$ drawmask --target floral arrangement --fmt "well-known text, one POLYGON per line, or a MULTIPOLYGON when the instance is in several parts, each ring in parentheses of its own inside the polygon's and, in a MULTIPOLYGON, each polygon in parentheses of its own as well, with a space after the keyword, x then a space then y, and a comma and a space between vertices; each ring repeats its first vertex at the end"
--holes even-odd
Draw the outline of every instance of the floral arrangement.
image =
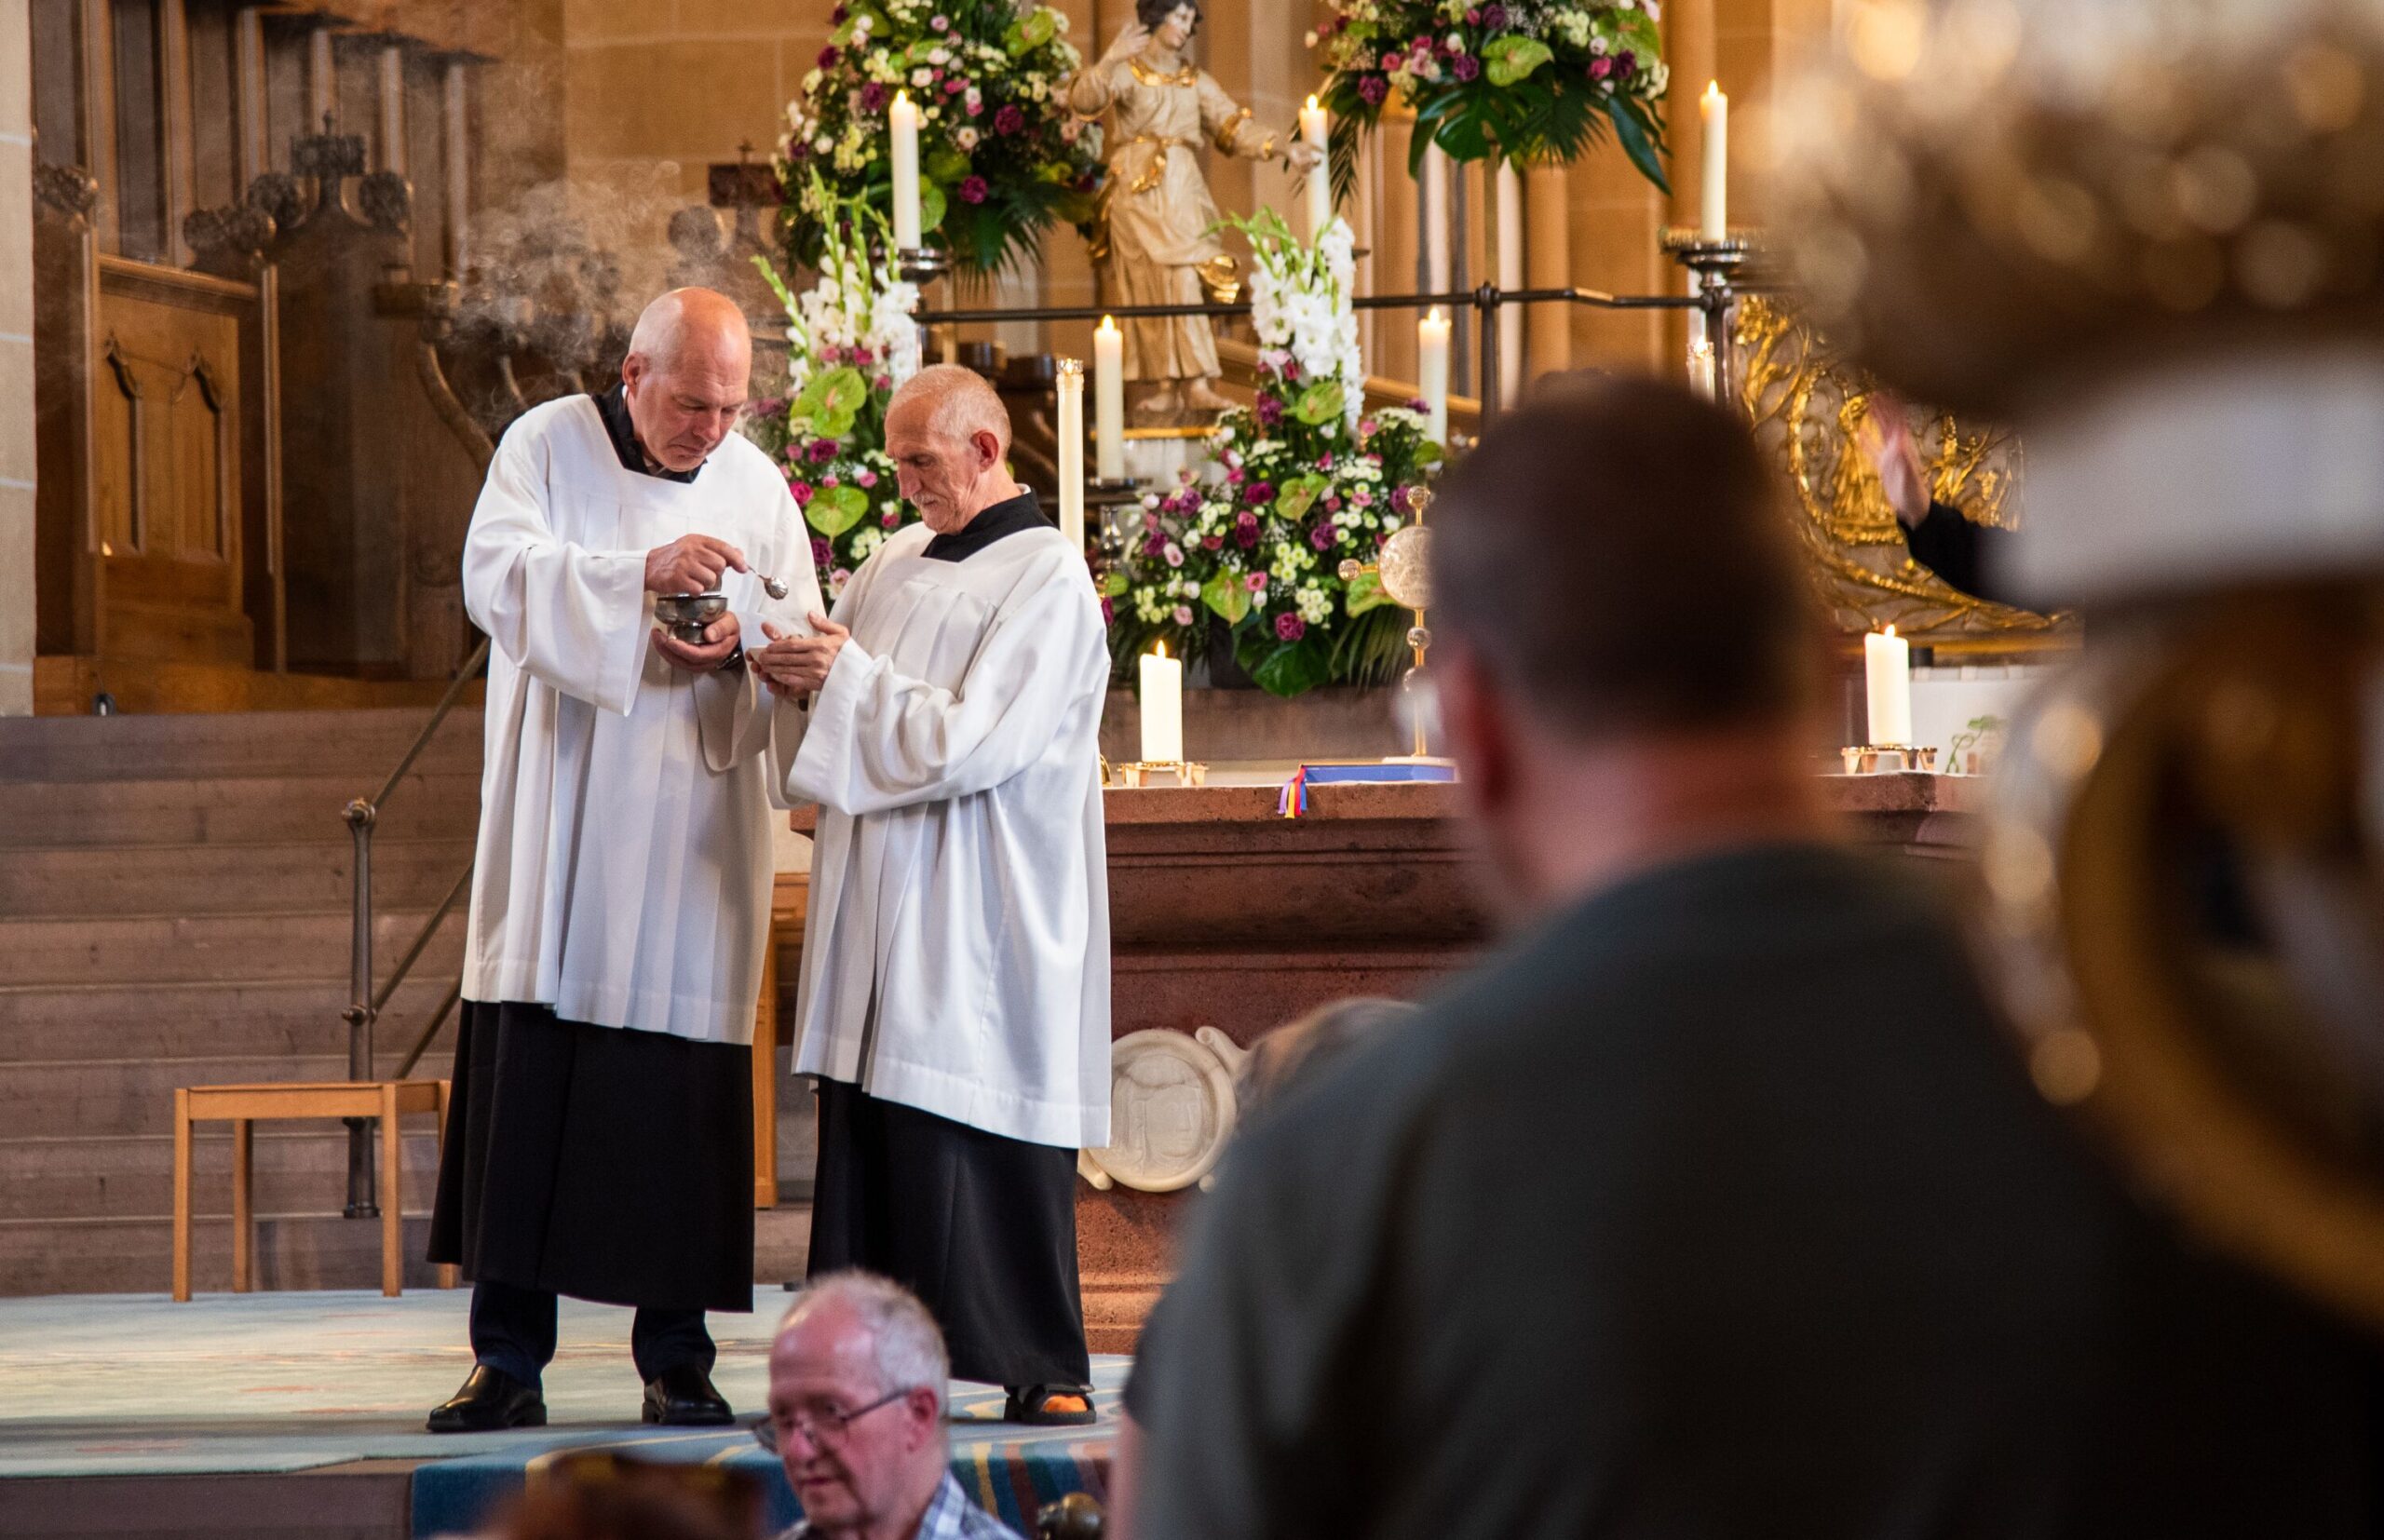
POLYGON ((821 592, 833 601, 860 563, 916 514, 898 493, 894 462, 884 452, 885 412, 892 393, 920 364, 917 329, 911 317, 918 303, 917 288, 894 271, 890 233, 883 217, 864 204, 837 202, 813 177, 814 194, 830 217, 822 222, 818 283, 797 297, 762 257, 753 259, 787 311, 790 396, 756 403, 744 430, 780 467, 812 533, 812 550, 821 592))
POLYGON ((1570 163, 1611 131, 1637 169, 1658 187, 1670 191, 1663 165, 1663 128, 1658 106, 1669 86, 1669 69, 1660 57, 1659 0, 1336 0, 1335 13, 1308 38, 1328 75, 1321 100, 1333 114, 1333 173, 1337 189, 1353 186, 1359 139, 1375 128, 1394 92, 1414 106, 1417 128, 1411 142, 1411 171, 1420 169, 1427 145, 1435 142, 1460 163, 1498 157, 1519 163, 1570 163))
POLYGON ((1366 412, 1352 299, 1354 265, 1350 227, 1336 220, 1314 247, 1300 242, 1274 211, 1233 223, 1250 237, 1254 259, 1250 288, 1261 376, 1255 404, 1226 412, 1216 430, 1216 456, 1171 493, 1145 496, 1141 528, 1102 586, 1120 679, 1131 679, 1139 656, 1161 640, 1181 656, 1208 656, 1219 672, 1218 646, 1262 688, 1288 697, 1329 682, 1383 683, 1394 675, 1403 656, 1409 616, 1389 601, 1372 569, 1343 578, 1343 562, 1367 563, 1409 514, 1414 494, 1442 455, 1419 410, 1397 408, 1366 412))
POLYGON ((1061 96, 1080 58, 1065 38, 1068 21, 1059 10, 1000 0, 847 0, 830 12, 834 30, 789 107, 777 163, 791 200, 784 216, 791 256, 798 263, 815 264, 836 209, 859 202, 890 217, 892 201, 887 107, 904 90, 922 113, 919 142, 922 230, 963 273, 987 274, 1033 257, 1041 235, 1056 218, 1089 227, 1103 170, 1097 138, 1067 110, 1061 96))

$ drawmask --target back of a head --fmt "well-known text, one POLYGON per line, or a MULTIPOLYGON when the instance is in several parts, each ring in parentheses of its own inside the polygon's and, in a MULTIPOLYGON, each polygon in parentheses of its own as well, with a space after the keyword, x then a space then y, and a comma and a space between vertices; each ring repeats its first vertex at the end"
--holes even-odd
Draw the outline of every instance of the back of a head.
POLYGON ((1815 699, 1819 637, 1808 579, 1777 501, 1776 480, 1743 423, 1684 389, 1648 379, 1584 377, 1547 390, 1502 418, 1443 481, 1432 508, 1435 628, 1468 647, 1547 731, 1589 740, 1788 723, 1815 699))
POLYGON ((1379 997, 1357 997, 1330 1003, 1261 1037, 1241 1066, 1236 1081, 1237 1103, 1244 1118, 1254 1118, 1282 1101, 1290 1092, 1314 1080, 1323 1070, 1387 1028, 1405 1021, 1420 1013, 1412 1003, 1379 997))
POLYGON ((751 1540, 759 1528, 762 1492, 749 1474, 717 1465, 661 1465, 604 1456, 579 1457, 566 1452, 543 1470, 543 1478, 488 1532, 493 1540, 751 1540))

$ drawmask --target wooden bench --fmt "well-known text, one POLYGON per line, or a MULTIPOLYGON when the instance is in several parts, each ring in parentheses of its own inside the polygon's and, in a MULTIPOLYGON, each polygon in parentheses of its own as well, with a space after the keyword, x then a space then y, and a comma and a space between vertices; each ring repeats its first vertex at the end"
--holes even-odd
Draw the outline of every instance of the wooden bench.
MULTIPOLYGON (((402 1292, 401 1173, 400 1116, 410 1113, 436 1113, 442 1155, 451 1085, 446 1079, 378 1082, 283 1083, 184 1087, 175 1091, 172 1298, 180 1303, 191 1299, 191 1241, 194 1123, 200 1120, 228 1120, 234 1125, 233 1290, 251 1291, 254 1278, 253 1122, 305 1118, 370 1118, 380 1123, 379 1206, 381 1210, 383 1293, 395 1297, 402 1292)), ((440 1265, 440 1287, 454 1287, 456 1268, 440 1265)))

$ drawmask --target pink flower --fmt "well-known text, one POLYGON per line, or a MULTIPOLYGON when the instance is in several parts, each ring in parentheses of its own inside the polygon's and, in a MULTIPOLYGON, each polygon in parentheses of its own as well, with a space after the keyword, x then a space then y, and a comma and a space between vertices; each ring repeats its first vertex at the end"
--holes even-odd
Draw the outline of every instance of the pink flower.
POLYGON ((1024 114, 1019 106, 1013 103, 1005 105, 996 114, 993 126, 996 133, 1006 136, 1019 133, 1025 126, 1024 114))
POLYGON ((1193 613, 1189 607, 1178 605, 1172 613, 1174 623, 1179 627, 1189 627, 1193 620, 1193 613))
POLYGON ((941 14, 936 14, 931 19, 929 23, 931 30, 940 33, 948 31, 951 24, 948 18, 941 14))
POLYGON ((1364 508, 1371 506, 1373 499, 1370 490, 1362 486, 1352 488, 1349 500, 1359 508, 1364 508))
POLYGON ((1295 642, 1305 635, 1306 624, 1298 615, 1285 611, 1275 617, 1274 629, 1280 640, 1286 642, 1295 642))
POLYGON ((1328 524, 1319 524, 1310 532, 1310 543, 1319 551, 1328 550, 1335 542, 1335 533, 1334 527, 1328 524))
POLYGON ((981 176, 971 175, 962 181, 957 189, 958 195, 963 201, 973 205, 984 203, 990 190, 986 179, 981 176))
POLYGON ((874 388, 881 391, 889 390, 893 387, 894 383, 889 375, 878 375, 874 382, 874 388))
POLYGON ((830 564, 833 558, 833 547, 828 540, 815 536, 810 543, 815 566, 830 564))
POLYGON ((1100 601, 1100 606, 1104 627, 1114 626, 1116 617, 1112 599, 1104 596, 1100 601))
POLYGON ((857 484, 865 489, 874 489, 877 484, 879 479, 874 471, 863 468, 856 473, 854 479, 857 484))
POLYGON ((883 527, 888 529, 899 528, 901 521, 901 517, 899 511, 887 512, 882 516, 881 522, 883 527))
POLYGON ((799 507, 806 507, 814 495, 814 490, 810 484, 799 480, 791 480, 789 483, 790 494, 799 507))
POLYGON ((840 485, 840 479, 833 473, 822 477, 820 483, 822 488, 832 489, 840 485))
POLYGON ((1171 568, 1179 568, 1184 564, 1185 555, 1181 548, 1172 542, 1165 546, 1161 554, 1171 568))
POLYGON ((875 360, 872 350, 862 346, 857 346, 852 350, 850 361, 857 367, 866 368, 875 360))
POLYGON ((824 71, 834 67, 840 56, 839 51, 834 46, 822 47, 817 61, 818 67, 824 71))
POLYGON ((1266 591, 1268 582, 1267 574, 1263 572, 1253 572, 1245 575, 1243 581, 1246 590, 1254 594, 1262 594, 1266 591))

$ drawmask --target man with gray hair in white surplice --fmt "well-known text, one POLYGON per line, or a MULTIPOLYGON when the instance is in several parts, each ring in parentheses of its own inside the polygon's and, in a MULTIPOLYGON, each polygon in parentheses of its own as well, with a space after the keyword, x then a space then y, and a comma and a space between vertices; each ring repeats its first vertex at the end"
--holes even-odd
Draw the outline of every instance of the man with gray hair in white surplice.
POLYGON ((763 757, 770 717, 738 652, 769 615, 790 628, 819 602, 807 534, 782 475, 735 426, 746 400, 752 345, 741 312, 722 294, 684 289, 657 298, 640 317, 617 385, 536 406, 508 429, 492 464, 465 543, 463 585, 469 615, 491 637, 481 815, 471 895, 450 1124, 433 1217, 430 1255, 472 1277, 471 1376, 428 1420, 432 1432, 484 1431, 545 1422, 541 1373, 556 1351, 559 1294, 637 1308, 630 1339, 648 1423, 725 1424, 731 1411, 708 1378, 715 1355, 703 1313, 752 1309, 751 1049, 773 874, 763 757), (722 592, 728 610, 690 642, 656 625, 657 595, 722 592), (765 573, 788 587, 778 601, 760 584, 765 573))
POLYGON ((811 616, 815 635, 779 635, 752 658, 773 692, 772 777, 780 795, 820 806, 799 995, 795 1071, 819 1077, 820 1141, 809 1265, 814 1276, 851 1266, 887 1275, 917 1291, 941 1325, 959 1378, 1006 1386, 1012 1421, 1081 1424, 1093 1420, 1076 1254, 1075 1152, 1107 1143, 1110 1098, 1108 927, 1098 731, 1110 668, 1105 631, 1085 560, 1009 474, 1009 419, 994 389, 968 369, 926 369, 899 390, 887 411, 887 450, 924 522, 894 535, 857 570, 830 616, 811 616))

